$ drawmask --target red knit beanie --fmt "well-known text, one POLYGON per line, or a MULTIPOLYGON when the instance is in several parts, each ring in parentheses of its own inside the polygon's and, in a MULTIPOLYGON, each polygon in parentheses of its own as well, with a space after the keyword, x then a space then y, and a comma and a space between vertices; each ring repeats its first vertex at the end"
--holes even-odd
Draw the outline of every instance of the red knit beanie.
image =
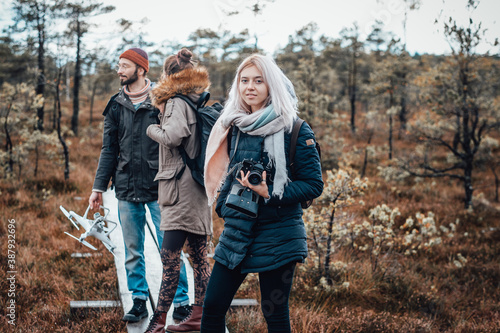
POLYGON ((149 67, 148 54, 143 50, 139 48, 131 48, 122 53, 119 58, 124 58, 130 60, 139 66, 145 69, 146 73, 147 72, 149 71, 149 67))

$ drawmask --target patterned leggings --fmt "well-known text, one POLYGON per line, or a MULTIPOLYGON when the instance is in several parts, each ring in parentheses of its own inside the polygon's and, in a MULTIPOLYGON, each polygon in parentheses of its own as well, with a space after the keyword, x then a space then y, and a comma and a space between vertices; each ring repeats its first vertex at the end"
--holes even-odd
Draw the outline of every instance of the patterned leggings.
POLYGON ((199 235, 179 230, 165 231, 163 241, 161 252, 161 258, 163 266, 162 282, 160 289, 157 310, 161 312, 167 312, 169 309, 176 291, 179 279, 180 271, 180 253, 187 238, 186 248, 193 265, 195 284, 195 304, 202 305, 203 303, 208 282, 210 275, 210 267, 207 258, 207 237, 204 235, 199 235))

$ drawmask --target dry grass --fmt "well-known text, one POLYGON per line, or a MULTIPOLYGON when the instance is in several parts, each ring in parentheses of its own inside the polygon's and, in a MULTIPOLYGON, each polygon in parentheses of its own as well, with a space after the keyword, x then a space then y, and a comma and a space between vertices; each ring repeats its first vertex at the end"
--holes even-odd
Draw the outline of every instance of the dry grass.
MULTIPOLYGON (((382 261, 380 270, 373 272, 368 258, 346 248, 335 252, 333 260, 347 263, 346 271, 336 277, 336 283, 349 282, 349 288, 326 291, 318 287, 320 275, 309 261, 302 265, 306 269, 298 269, 292 294, 290 311, 293 332, 500 332, 500 213, 498 203, 491 202, 493 197, 492 176, 485 170, 478 169, 477 179, 485 198, 477 201, 473 212, 463 211, 461 186, 454 181, 442 180, 416 182, 412 180, 400 183, 388 183, 377 177, 376 166, 384 162, 385 155, 371 158, 367 171, 372 186, 364 198, 365 206, 354 207, 351 212, 357 218, 363 218, 371 208, 384 203, 399 208, 402 214, 398 223, 403 223, 404 217, 433 211, 439 224, 448 224, 459 219, 460 223, 454 237, 444 241, 442 245, 410 257, 394 252, 382 261), (458 268, 452 262, 458 252, 468 259, 464 267, 458 268)), ((96 123, 92 129, 82 125, 79 138, 68 137, 72 167, 69 181, 64 183, 62 167, 54 161, 42 161, 38 178, 33 178, 26 166, 23 180, 0 180, 0 212, 2 219, 0 226, 0 262, 2 266, 0 273, 0 332, 126 332, 126 327, 121 321, 122 309, 83 313, 70 313, 69 300, 119 300, 116 272, 112 255, 99 245, 101 255, 83 259, 71 258, 72 252, 88 252, 86 248, 64 235, 64 231, 75 231, 59 210, 59 204, 78 212, 85 210, 99 156, 102 129, 96 123), (9 286, 7 279, 7 236, 9 220, 16 220, 16 328, 9 325, 6 310, 9 286)), ((263 332, 267 328, 259 307, 231 310, 226 321, 231 332, 263 332)), ((239 298, 260 298, 257 276, 250 275, 238 293, 239 298)), ((363 139, 346 133, 338 133, 344 136, 349 147, 364 147, 363 139)), ((411 143, 401 140, 395 142, 397 151, 412 148, 411 143)), ((214 218, 214 230, 216 237, 223 229, 223 220, 214 218)), ((359 159, 350 162, 358 170, 362 162, 361 154, 359 159)), ((87 124, 88 120, 82 114, 81 124, 87 124)))

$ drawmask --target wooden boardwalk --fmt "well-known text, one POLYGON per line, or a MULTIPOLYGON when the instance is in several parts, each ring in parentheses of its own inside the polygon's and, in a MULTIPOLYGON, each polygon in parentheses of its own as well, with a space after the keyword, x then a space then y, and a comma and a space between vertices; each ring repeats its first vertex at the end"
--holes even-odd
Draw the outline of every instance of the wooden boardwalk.
MULTIPOLYGON (((117 272, 119 287, 120 298, 124 313, 128 312, 133 304, 131 294, 127 288, 127 284, 125 268, 125 257, 123 239, 121 226, 118 219, 117 210, 117 201, 114 191, 109 190, 103 194, 103 205, 111 210, 107 218, 118 223, 117 227, 110 235, 111 240, 117 247, 115 250, 115 263, 117 272)), ((147 221, 150 228, 145 227, 145 247, 146 277, 155 307, 157 303, 162 274, 162 266, 160 256, 154 238, 156 238, 155 230, 148 209, 147 214, 147 221), (153 234, 149 231, 152 230, 153 234)), ((129 333, 143 333, 146 329, 153 312, 150 300, 147 303, 149 316, 138 323, 128 323, 127 328, 129 333)), ((184 261, 188 278, 189 292, 190 303, 194 303, 194 284, 193 271, 189 262, 185 257, 184 261)), ((173 310, 173 305, 167 314, 167 325, 174 323, 172 316, 173 310)), ((226 328, 226 333, 230 332, 226 328)))

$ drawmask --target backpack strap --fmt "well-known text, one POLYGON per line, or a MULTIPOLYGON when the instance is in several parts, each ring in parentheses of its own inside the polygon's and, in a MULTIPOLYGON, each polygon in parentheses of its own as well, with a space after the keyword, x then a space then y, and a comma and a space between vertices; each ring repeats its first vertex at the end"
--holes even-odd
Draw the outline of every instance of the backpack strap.
POLYGON ((196 111, 200 108, 204 107, 210 98, 210 93, 208 92, 203 92, 198 100, 196 104, 187 96, 182 94, 177 94, 173 97, 177 97, 185 101, 192 108, 196 111))
POLYGON ((231 163, 236 153, 238 147, 240 136, 241 131, 236 127, 237 131, 237 135, 235 144, 235 148, 233 154, 230 159, 230 162, 228 163, 231 163))
POLYGON ((294 161, 298 136, 300 129, 304 120, 300 118, 297 118, 294 123, 291 136, 289 154, 289 158, 291 171, 293 177, 294 171, 294 161))
MULTIPOLYGON (((295 172, 294 167, 294 159, 295 155, 298 136, 300 129, 304 120, 298 117, 294 124, 291 137, 290 146, 289 156, 290 162, 290 166, 292 177, 293 177, 295 172)), ((314 199, 311 199, 306 201, 301 202, 301 207, 304 209, 308 208, 313 203, 314 199)), ((321 152, 320 147, 317 141, 315 146, 321 161, 321 152)))
MULTIPOLYGON (((205 106, 207 102, 210 98, 210 93, 208 92, 203 92, 198 100, 196 104, 187 96, 183 94, 177 94, 173 97, 177 97, 183 100, 195 111, 205 106)), ((181 144, 178 148, 184 164, 183 168, 180 170, 176 177, 178 181, 182 176, 185 170, 186 164, 188 164, 188 159, 187 154, 181 144)), ((196 116, 198 117, 198 113, 196 111, 196 116)))
MULTIPOLYGON (((233 160, 237 150, 240 137, 240 135, 241 131, 236 127, 235 127, 237 131, 236 141, 235 144, 235 148, 233 154, 230 158, 229 165, 231 164, 232 160, 233 160)), ((228 174, 232 174, 238 165, 237 163, 235 166, 228 171, 228 174)), ((233 129, 229 130, 232 131, 232 130, 233 129)), ((230 147, 230 142, 229 145, 230 147)))
POLYGON ((198 108, 204 107, 209 100, 210 98, 210 93, 205 91, 206 92, 201 93, 200 98, 198 100, 197 104, 198 108))

